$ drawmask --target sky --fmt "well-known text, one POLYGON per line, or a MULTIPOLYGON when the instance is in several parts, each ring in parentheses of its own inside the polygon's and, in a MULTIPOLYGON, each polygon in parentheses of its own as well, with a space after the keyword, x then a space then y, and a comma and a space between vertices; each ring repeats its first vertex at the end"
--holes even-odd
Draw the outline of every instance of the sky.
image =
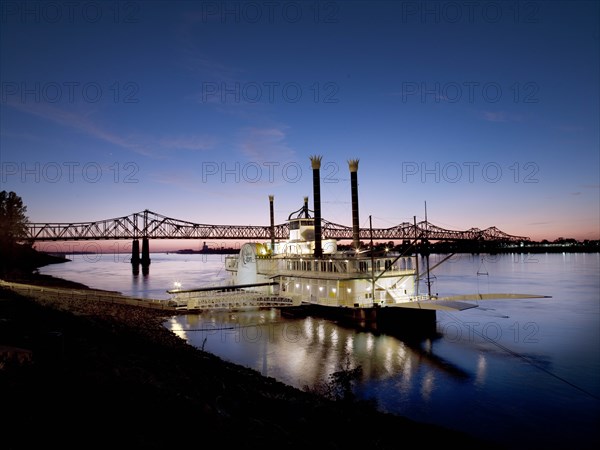
MULTIPOLYGON (((0 136, 1 190, 14 191, 23 198, 30 222, 85 222, 121 217, 147 209, 166 216, 202 224, 269 225, 269 195, 274 195, 275 223, 281 223, 308 198, 313 208, 311 155, 322 155, 321 178, 322 218, 343 225, 352 226, 349 159, 358 159, 360 227, 386 228, 425 217, 439 227, 455 230, 496 227, 507 233, 536 240, 564 238, 600 239, 600 96, 599 2, 592 1, 423 1, 71 1, 2 1, 0 13, 0 136)), ((190 247, 178 241, 171 248, 190 247)))

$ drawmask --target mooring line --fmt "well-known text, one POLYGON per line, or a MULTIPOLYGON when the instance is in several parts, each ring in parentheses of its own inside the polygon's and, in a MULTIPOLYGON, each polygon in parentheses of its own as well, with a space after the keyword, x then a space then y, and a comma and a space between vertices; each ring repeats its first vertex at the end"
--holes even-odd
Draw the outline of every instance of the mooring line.
MULTIPOLYGON (((529 358, 502 345, 477 331, 472 327, 468 329, 472 329, 474 333, 508 353, 523 360, 534 367, 540 370, 562 382, 569 385, 574 388, 595 399, 600 401, 600 397, 592 393, 581 387, 537 364, 529 358)), ((455 320, 464 324, 462 320, 454 317, 451 313, 446 313, 451 317, 455 318, 455 320)))

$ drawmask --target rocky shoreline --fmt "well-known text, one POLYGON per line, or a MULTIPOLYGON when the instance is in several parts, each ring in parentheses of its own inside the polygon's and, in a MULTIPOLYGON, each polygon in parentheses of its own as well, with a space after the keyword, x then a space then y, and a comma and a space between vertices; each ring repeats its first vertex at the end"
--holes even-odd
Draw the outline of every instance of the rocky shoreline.
MULTIPOLYGON (((6 358, 0 368, 2 407, 3 449, 22 449, 57 446, 64 448, 105 448, 109 447, 152 448, 217 445, 251 448, 340 448, 396 449, 411 441, 419 445, 457 445, 463 448, 495 448, 493 443, 480 441, 462 433, 378 412, 370 404, 329 400, 313 393, 299 390, 190 346, 162 325, 166 317, 164 311, 110 303, 69 299, 49 300, 27 298, 0 288, 0 346, 21 350, 32 357, 21 360, 6 358)), ((51 286, 86 288, 80 285, 45 276, 30 275, 13 281, 51 286)))

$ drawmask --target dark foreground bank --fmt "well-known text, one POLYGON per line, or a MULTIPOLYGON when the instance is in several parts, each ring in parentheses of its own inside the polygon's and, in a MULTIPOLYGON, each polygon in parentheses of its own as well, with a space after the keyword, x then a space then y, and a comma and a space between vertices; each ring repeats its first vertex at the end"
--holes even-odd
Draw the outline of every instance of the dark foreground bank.
MULTIPOLYGON (((67 299, 55 301, 29 299, 5 290, 0 290, 0 348, 4 349, 4 360, 0 370, 2 448, 7 449, 52 448, 198 448, 207 446, 268 449, 345 448, 396 449, 411 445, 468 448, 494 448, 488 443, 484 443, 466 435, 431 425, 416 423, 400 417, 377 412, 368 405, 341 401, 335 402, 288 386, 194 348, 162 326, 164 312, 125 305, 67 299)), ((51 277, 26 276, 21 282, 61 286, 66 283, 51 277)))

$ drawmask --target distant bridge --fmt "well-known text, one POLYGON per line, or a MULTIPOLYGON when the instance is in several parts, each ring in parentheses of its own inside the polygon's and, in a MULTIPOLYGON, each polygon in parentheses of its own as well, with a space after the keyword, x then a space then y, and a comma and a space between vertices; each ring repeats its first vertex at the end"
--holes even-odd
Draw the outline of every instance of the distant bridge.
MULTIPOLYGON (((115 240, 132 239, 194 239, 203 240, 218 239, 241 240, 271 240, 271 226, 219 225, 200 224, 167 217, 148 210, 122 217, 91 222, 71 223, 29 223, 27 239, 31 241, 115 240)), ((528 237, 510 235, 494 227, 484 229, 472 228, 462 231, 444 229, 425 221, 411 224, 407 222, 388 228, 360 228, 358 237, 362 240, 387 241, 401 240, 426 239, 433 241, 491 241, 514 242, 529 241, 528 237)), ((352 240, 353 228, 322 220, 322 235, 323 239, 352 240)), ((289 227, 286 223, 274 226, 274 240, 287 239, 289 235, 289 227)))

